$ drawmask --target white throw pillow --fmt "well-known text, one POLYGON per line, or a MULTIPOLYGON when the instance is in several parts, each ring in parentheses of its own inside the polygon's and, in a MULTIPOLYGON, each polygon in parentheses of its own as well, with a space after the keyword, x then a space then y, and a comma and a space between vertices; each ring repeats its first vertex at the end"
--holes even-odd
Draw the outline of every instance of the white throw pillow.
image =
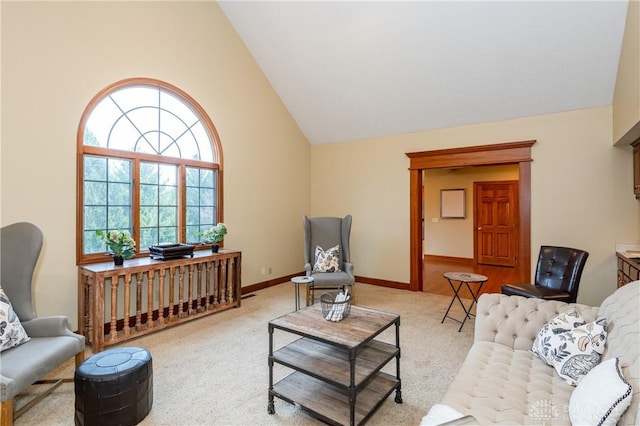
POLYGON ((330 248, 325 251, 317 244, 315 251, 314 263, 313 272, 339 272, 341 271, 339 263, 339 245, 330 248))
POLYGON ((0 286, 0 352, 26 342, 30 339, 20 322, 19 318, 15 312, 9 299, 2 288, 0 286))
POLYGON ((595 425, 614 426, 632 402, 633 390, 630 384, 624 378, 620 367, 618 358, 612 358, 601 363, 595 367, 579 381, 577 386, 571 396, 569 404, 569 416, 573 425, 595 425))
POLYGON ((434 426, 457 419, 460 419, 465 416, 461 413, 446 405, 442 404, 434 404, 429 411, 421 420, 420 426, 434 426))
POLYGON ((607 324, 606 319, 602 318, 590 323, 585 324, 578 312, 570 311, 554 318, 542 327, 531 350, 543 360, 554 367, 557 372, 566 382, 575 386, 580 378, 585 375, 600 362, 601 355, 604 351, 607 333, 606 328, 607 324))

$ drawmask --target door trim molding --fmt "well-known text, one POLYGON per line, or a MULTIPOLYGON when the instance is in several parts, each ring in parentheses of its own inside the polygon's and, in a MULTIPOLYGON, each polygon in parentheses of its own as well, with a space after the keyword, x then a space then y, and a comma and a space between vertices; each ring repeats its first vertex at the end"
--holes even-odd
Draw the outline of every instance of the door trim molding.
POLYGON ((519 168, 519 232, 520 236, 518 249, 519 255, 519 274, 522 282, 529 282, 531 274, 531 226, 530 222, 531 194, 531 148, 536 140, 525 141, 426 151, 406 153, 410 160, 409 170, 410 174, 410 284, 409 289, 413 291, 422 291, 423 287, 422 219, 423 211, 423 170, 430 169, 471 166, 479 166, 517 164, 519 168))

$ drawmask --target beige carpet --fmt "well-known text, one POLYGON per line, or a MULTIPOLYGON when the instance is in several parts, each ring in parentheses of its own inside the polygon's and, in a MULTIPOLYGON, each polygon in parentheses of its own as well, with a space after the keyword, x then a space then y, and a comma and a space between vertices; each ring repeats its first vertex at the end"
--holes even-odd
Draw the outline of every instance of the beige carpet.
MULTIPOLYGON (((149 349, 153 358, 153 409, 140 425, 307 425, 322 424, 299 408, 276 398, 274 415, 267 414, 268 390, 268 321, 294 310, 293 284, 285 283, 256 293, 242 301, 242 307, 220 313, 127 342, 125 346, 137 346, 149 349)), ((440 323, 451 297, 384 288, 365 284, 356 284, 355 304, 401 314, 400 338, 401 354, 402 404, 396 404, 392 394, 368 421, 369 425, 417 425, 431 406, 440 400, 472 343, 474 320, 468 321, 461 333, 457 332, 459 324, 449 319, 440 323)), ((74 384, 65 384, 16 421, 16 426, 35 425, 74 425, 74 384)), ((287 334, 275 331, 274 346, 278 347, 291 339, 287 334)), ((71 361, 55 373, 72 377, 74 365, 71 361)), ((276 380, 289 372, 283 367, 275 367, 274 372, 276 380)), ((394 343, 394 335, 389 329, 380 339, 394 343)), ((461 307, 454 305, 452 313, 461 318, 461 307)), ((395 375, 395 362, 383 369, 395 375)), ((18 407, 26 402, 26 398, 22 396, 15 401, 18 407)), ((33 386, 27 391, 37 393, 41 387, 33 386)))

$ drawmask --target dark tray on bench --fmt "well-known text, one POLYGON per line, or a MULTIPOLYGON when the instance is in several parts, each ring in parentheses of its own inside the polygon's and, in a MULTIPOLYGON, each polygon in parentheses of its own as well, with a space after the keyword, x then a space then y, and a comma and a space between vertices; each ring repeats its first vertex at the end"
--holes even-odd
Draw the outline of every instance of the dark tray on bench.
POLYGON ((193 257, 194 245, 187 244, 171 243, 166 244, 161 244, 149 247, 150 253, 150 257, 156 259, 164 260, 180 258, 186 256, 193 257))

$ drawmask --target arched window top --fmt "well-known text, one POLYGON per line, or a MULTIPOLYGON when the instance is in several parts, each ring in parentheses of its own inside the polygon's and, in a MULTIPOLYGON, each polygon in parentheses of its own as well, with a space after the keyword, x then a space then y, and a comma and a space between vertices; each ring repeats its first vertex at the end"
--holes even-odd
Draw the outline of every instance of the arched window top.
POLYGON ((199 105, 190 97, 179 89, 167 83, 150 79, 131 79, 118 82, 106 88, 94 98, 85 112, 86 118, 82 141, 83 145, 141 153, 221 164, 217 135, 210 120, 199 105))
POLYGON ((127 230, 136 242, 136 257, 146 256, 149 247, 159 244, 198 243, 202 232, 223 221, 222 148, 214 126, 204 109, 185 92, 165 82, 147 78, 132 78, 113 83, 94 96, 83 113, 78 127, 77 147, 80 158, 78 162, 77 233, 77 262, 81 264, 104 261, 104 253, 110 249, 98 236, 97 231, 127 230))

